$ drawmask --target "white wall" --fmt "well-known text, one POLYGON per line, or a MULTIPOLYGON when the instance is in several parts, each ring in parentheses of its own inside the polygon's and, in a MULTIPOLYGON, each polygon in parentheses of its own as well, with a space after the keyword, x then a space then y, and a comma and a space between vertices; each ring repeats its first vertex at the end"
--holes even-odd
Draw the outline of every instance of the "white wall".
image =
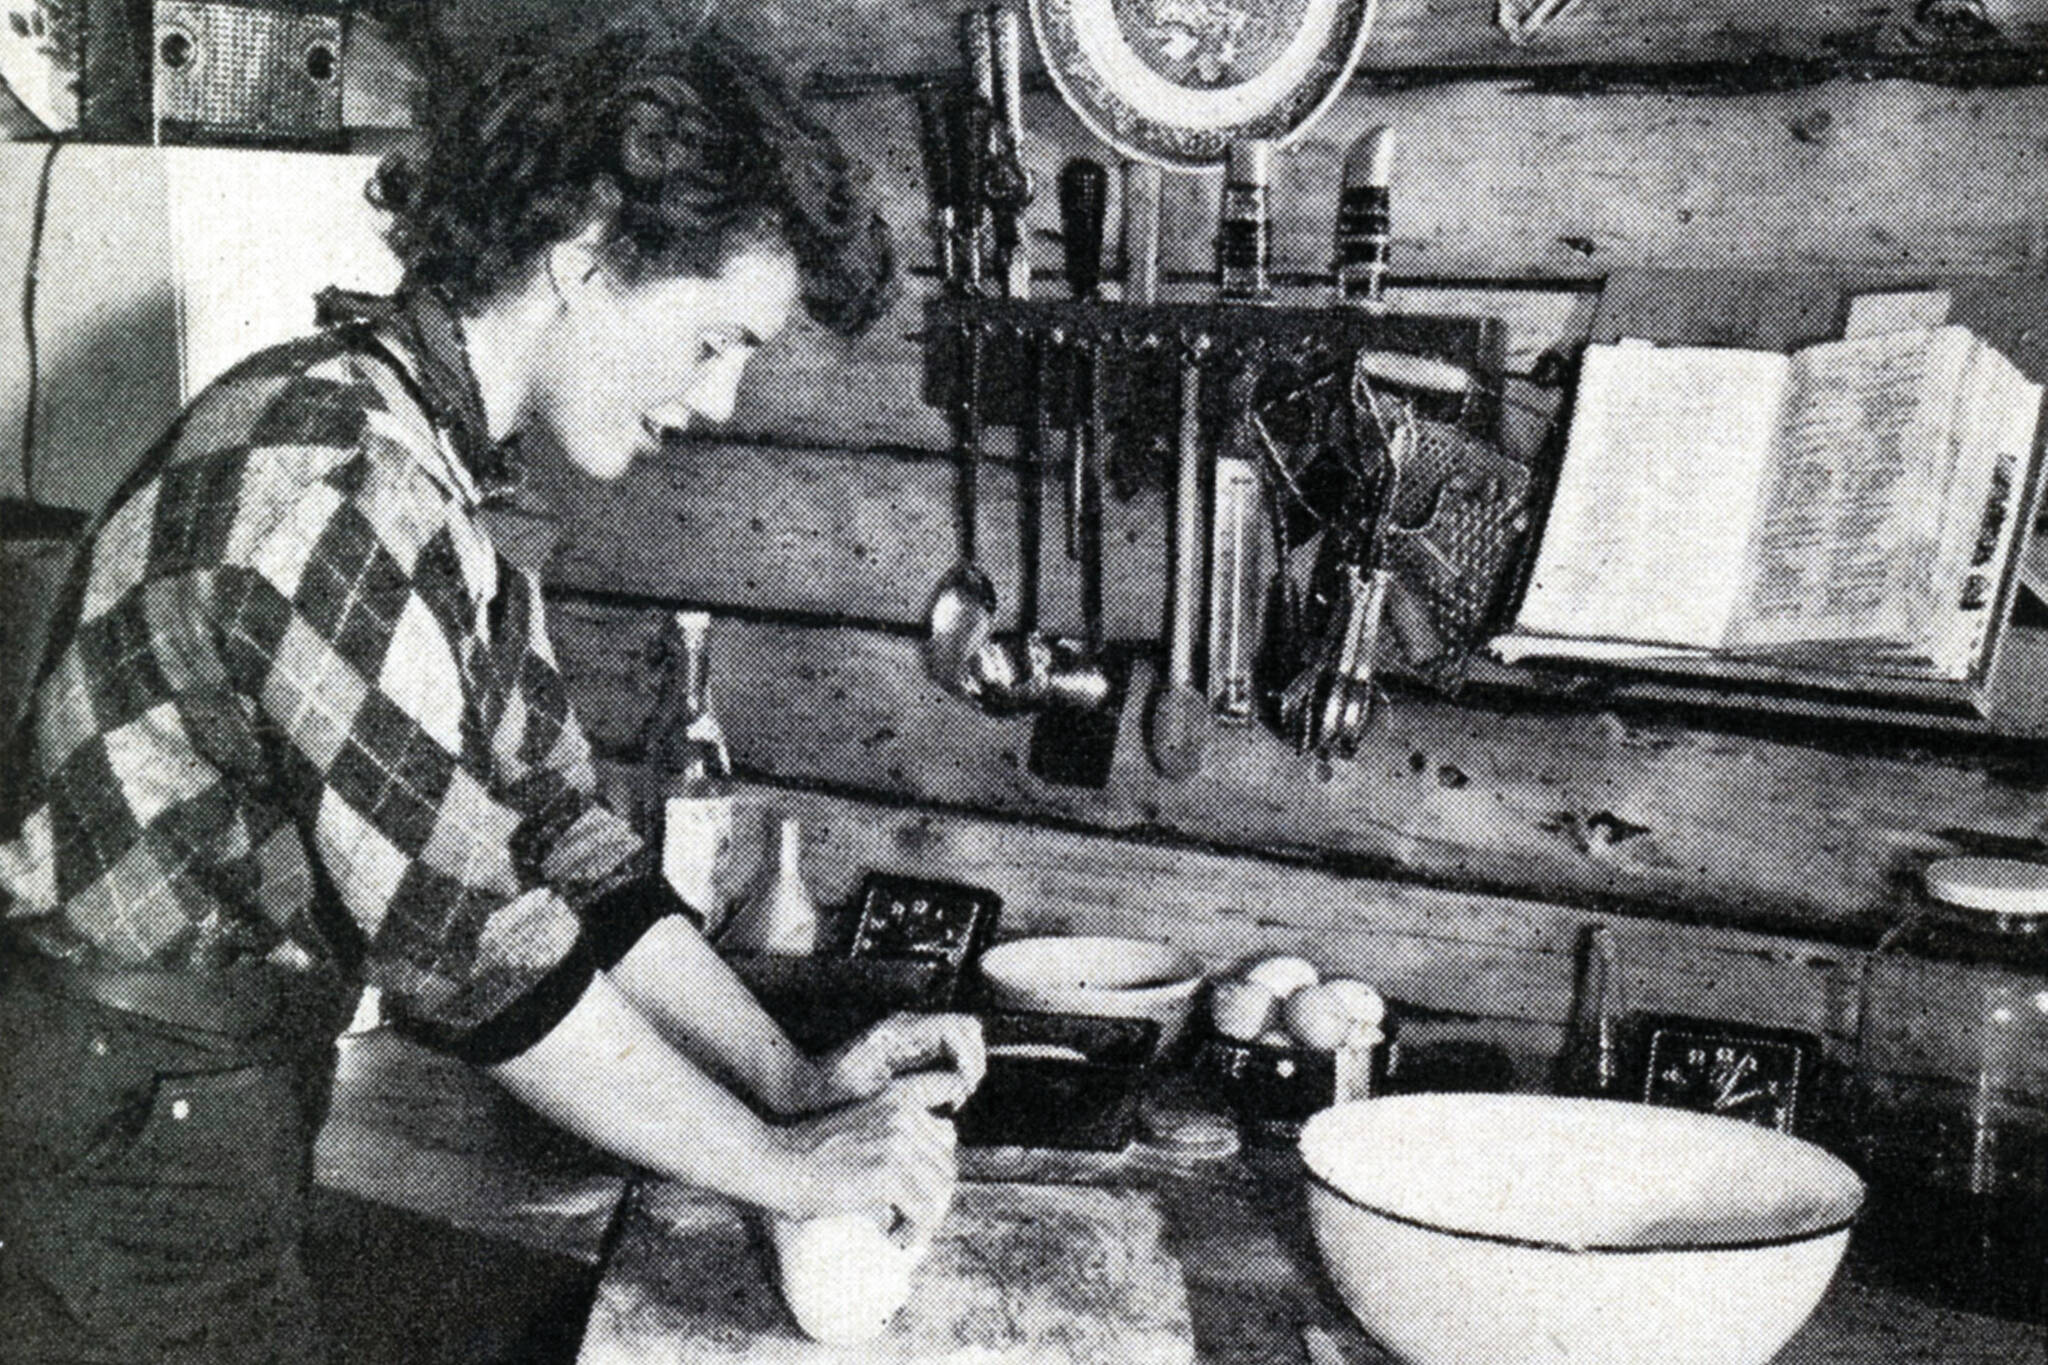
MULTIPOLYGON (((226 149, 77 145, 60 150, 52 180, 37 294, 36 330, 41 360, 37 494, 44 499, 93 510, 193 392, 250 350, 312 330, 312 294, 329 283, 378 291, 395 285, 399 268, 381 241, 380 218, 362 194, 376 158, 226 149)), ((20 492, 20 450, 28 367, 20 308, 37 186, 48 144, 0 143, 0 360, 0 493, 20 492)))

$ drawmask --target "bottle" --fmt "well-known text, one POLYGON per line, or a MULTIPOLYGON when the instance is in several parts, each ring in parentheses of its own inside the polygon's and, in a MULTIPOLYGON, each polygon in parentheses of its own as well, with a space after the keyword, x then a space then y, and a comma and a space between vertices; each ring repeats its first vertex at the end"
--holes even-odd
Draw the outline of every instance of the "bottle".
POLYGON ((1554 1073, 1554 1089, 1561 1095, 1595 1098, 1619 1098, 1621 1093, 1622 1027, 1628 1009, 1617 943, 1610 927, 1597 923, 1585 931, 1580 942, 1577 981, 1571 1027, 1554 1073))
POLYGON ((1954 857, 1931 862, 1921 872, 1904 915, 1866 962, 1857 1056, 1857 1153, 1873 1190, 1867 1242, 1898 1254, 1942 1301, 1977 1310, 2048 1321, 2048 1076, 2048 848, 2027 857, 1954 857))
POLYGON ((724 950, 792 956, 811 955, 816 949, 819 926, 818 908, 801 872, 801 826, 798 818, 785 816, 778 818, 776 846, 754 886, 735 913, 719 945, 724 950))
POLYGON ((710 706, 708 691, 708 612, 677 612, 664 629, 665 670, 660 697, 644 731, 639 808, 634 814, 643 835, 660 848, 662 873, 679 897, 705 918, 707 929, 715 928, 726 908, 717 880, 733 841, 736 795, 731 760, 721 724, 710 706))

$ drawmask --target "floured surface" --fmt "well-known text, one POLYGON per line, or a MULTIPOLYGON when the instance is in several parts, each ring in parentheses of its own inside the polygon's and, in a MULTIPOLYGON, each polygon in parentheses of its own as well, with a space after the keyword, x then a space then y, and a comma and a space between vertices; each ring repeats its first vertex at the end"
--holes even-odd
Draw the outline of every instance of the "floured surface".
POLYGON ((1142 1192, 1024 1184, 966 1184, 917 1276, 910 1301, 880 1340, 857 1347, 829 1349, 801 1337, 774 1287, 772 1254, 760 1226, 732 1205, 677 1186, 649 1186, 630 1214, 600 1284, 578 1365, 680 1365, 685 1362, 858 1362, 935 1361, 998 1365, 1192 1365, 1195 1355, 1182 1267, 1162 1248, 1162 1219, 1151 1197, 1142 1192))

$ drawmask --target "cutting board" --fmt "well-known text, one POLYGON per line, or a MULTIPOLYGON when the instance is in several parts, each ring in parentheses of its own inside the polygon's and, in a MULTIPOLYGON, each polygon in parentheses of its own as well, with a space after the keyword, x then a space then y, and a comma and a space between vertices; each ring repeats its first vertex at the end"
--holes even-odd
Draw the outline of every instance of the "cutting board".
POLYGON ((601 1279, 578 1365, 694 1365, 698 1362, 827 1365, 837 1362, 956 1362, 960 1365, 1192 1365, 1195 1358, 1186 1289, 1180 1265, 1162 1246, 1162 1217, 1151 1197, 1141 1192, 1071 1186, 964 1184, 915 1280, 912 1298, 880 1340, 855 1348, 825 1348, 800 1335, 774 1287, 773 1257, 762 1226, 736 1206, 678 1186, 648 1186, 630 1210, 601 1279))

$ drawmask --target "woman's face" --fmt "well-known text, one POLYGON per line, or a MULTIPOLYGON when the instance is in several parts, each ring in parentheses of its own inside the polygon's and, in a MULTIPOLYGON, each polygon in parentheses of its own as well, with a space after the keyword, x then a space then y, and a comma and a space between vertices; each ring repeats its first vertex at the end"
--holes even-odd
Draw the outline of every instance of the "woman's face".
POLYGON ((761 245, 735 252, 712 277, 661 277, 624 285, 603 272, 570 288, 568 305, 556 315, 541 343, 528 400, 529 415, 543 422, 575 467, 597 479, 613 479, 624 472, 637 454, 656 452, 664 435, 683 432, 694 422, 728 420, 747 361, 787 324, 798 302, 800 283, 796 266, 785 247, 761 245))

